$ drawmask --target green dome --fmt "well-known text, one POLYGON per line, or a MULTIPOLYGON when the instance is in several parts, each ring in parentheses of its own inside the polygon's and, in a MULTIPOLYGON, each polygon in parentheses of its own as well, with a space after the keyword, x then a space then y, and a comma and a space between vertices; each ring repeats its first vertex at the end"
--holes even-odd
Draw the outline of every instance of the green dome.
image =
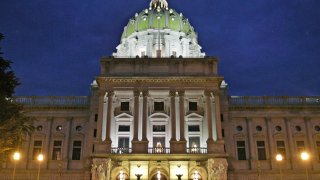
POLYGON ((130 19, 127 25, 124 29, 121 39, 128 37, 134 33, 134 32, 138 32, 143 31, 150 29, 168 29, 179 32, 183 32, 187 35, 195 33, 193 28, 190 24, 187 18, 185 18, 180 12, 180 14, 176 12, 176 11, 172 9, 168 10, 164 9, 156 9, 148 10, 150 9, 146 9, 141 12, 136 14, 133 18, 130 19))

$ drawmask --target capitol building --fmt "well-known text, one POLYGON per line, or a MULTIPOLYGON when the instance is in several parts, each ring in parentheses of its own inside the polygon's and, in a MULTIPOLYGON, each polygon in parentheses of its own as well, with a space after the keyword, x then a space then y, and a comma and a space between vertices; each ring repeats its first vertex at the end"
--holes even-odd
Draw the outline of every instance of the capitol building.
POLYGON ((218 73, 218 58, 205 55, 198 41, 198 36, 194 28, 183 14, 172 9, 165 0, 152 0, 149 6, 134 15, 124 28, 119 44, 113 54, 100 60, 100 73, 91 84, 91 94, 87 96, 50 97, 38 96, 17 96, 15 101, 23 104, 29 116, 36 119, 34 132, 21 147, 21 160, 16 164, 12 158, 2 165, 0 179, 12 180, 12 173, 15 169, 15 179, 26 180, 42 179, 47 180, 133 180, 138 179, 147 180, 289 180, 320 179, 320 97, 294 96, 233 96, 228 93, 228 86, 222 75, 218 73), (43 154, 43 161, 37 160, 39 154, 43 154))

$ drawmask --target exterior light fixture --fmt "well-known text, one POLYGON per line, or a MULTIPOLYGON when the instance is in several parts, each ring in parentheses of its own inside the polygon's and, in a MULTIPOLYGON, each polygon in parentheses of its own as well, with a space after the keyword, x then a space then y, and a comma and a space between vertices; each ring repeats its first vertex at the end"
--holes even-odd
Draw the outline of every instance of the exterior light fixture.
POLYGON ((176 171, 176 175, 178 178, 178 180, 181 180, 181 178, 183 175, 182 168, 181 170, 181 165, 178 165, 178 167, 176 171))
POLYGON ((140 178, 143 174, 143 170, 142 170, 140 165, 137 165, 137 170, 136 168, 135 176, 137 176, 137 180, 140 180, 140 178))
POLYGON ((119 176, 120 180, 125 180, 124 176, 124 172, 121 170, 119 174, 119 176))
POLYGON ((199 180, 199 172, 197 170, 194 172, 194 176, 193 180, 199 180))
POLYGON ((12 178, 14 180, 15 178, 16 164, 18 160, 19 162, 21 155, 18 151, 14 153, 13 156, 14 164, 14 168, 12 178))
MULTIPOLYGON (((281 154, 277 154, 276 157, 276 161, 281 162, 283 160, 283 156, 281 154)), ((281 163, 280 166, 280 179, 283 180, 282 172, 281 163)))
MULTIPOLYGON (((301 153, 300 156, 303 161, 308 162, 308 161, 310 158, 310 157, 309 153, 308 153, 304 151, 304 152, 301 153)), ((308 174, 308 167, 307 164, 305 169, 306 171, 306 180, 308 180, 309 179, 308 174)))
POLYGON ((39 163, 38 173, 37 180, 41 179, 40 178, 40 173, 41 165, 40 167, 42 160, 43 162, 44 158, 43 154, 39 154, 37 157, 37 159, 39 163))
POLYGON ((160 180, 161 180, 161 175, 160 171, 157 171, 157 179, 160 180))

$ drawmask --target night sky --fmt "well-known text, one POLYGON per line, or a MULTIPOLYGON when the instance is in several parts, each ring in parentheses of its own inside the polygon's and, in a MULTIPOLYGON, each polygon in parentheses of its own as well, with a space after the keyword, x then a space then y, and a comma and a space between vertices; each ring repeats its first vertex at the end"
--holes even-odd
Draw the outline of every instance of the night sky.
MULTIPOLYGON (((200 44, 207 55, 220 57, 219 72, 229 85, 229 91, 231 95, 320 95, 320 0, 168 0, 169 7, 181 12, 187 17, 198 33, 200 44)), ((5 39, 0 43, 4 57, 13 61, 13 68, 23 84, 16 89, 16 95, 90 95, 90 82, 99 74, 99 57, 111 55, 120 41, 120 37, 124 27, 134 14, 148 7, 150 0, 0 0, 0 31, 5 35, 5 39)))

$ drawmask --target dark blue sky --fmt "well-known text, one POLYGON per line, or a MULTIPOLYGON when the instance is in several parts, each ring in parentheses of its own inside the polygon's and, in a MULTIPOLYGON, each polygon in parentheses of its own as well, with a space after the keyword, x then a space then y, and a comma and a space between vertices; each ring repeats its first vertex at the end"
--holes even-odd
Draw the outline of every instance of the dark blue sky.
MULTIPOLYGON (((229 86, 230 95, 320 95, 320 0, 168 0, 169 6, 184 14, 198 32, 200 44, 207 55, 220 57, 219 69, 220 75, 224 76, 229 86)), ((119 43, 121 34, 130 17, 148 6, 150 0, 6 0, 1 0, 0 7, 0 31, 7 37, 0 44, 5 57, 13 61, 13 67, 22 84, 17 90, 17 95, 88 95, 90 84, 95 76, 99 74, 99 57, 111 55, 119 43)))

